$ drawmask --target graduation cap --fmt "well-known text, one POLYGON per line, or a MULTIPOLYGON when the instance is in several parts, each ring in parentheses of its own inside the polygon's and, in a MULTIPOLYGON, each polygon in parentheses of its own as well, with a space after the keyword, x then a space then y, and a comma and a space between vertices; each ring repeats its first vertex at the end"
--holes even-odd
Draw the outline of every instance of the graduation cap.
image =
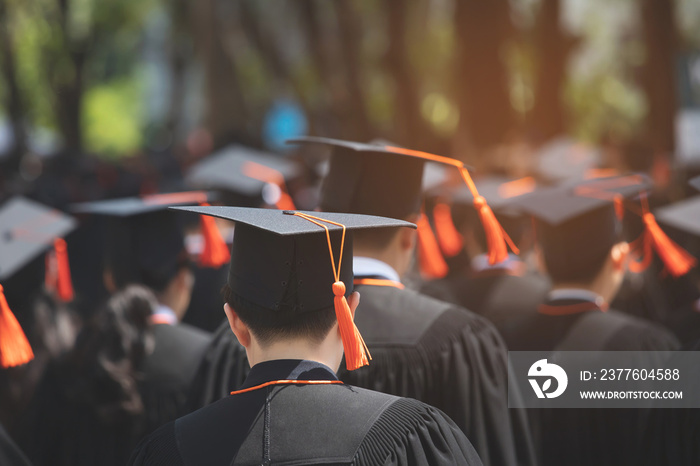
MULTIPOLYGON (((486 201, 478 192, 467 169, 461 161, 451 158, 399 147, 360 143, 320 137, 305 137, 288 140, 287 143, 312 143, 330 145, 333 149, 329 172, 323 182, 320 207, 322 211, 359 213, 401 218, 420 212, 422 196, 421 185, 425 161, 435 162, 456 168, 469 189, 474 193, 474 201, 487 237, 489 249, 489 260, 492 264, 506 260, 508 254, 503 231, 486 201)), ((420 254, 423 269, 424 258, 440 269, 428 273, 437 277, 447 274, 447 266, 439 255, 439 248, 426 219, 422 215, 418 222, 419 236, 419 251, 424 250, 429 254, 420 254)))
MULTIPOLYGON (((177 270, 188 262, 184 245, 183 218, 166 209, 171 206, 181 205, 206 204, 210 197, 208 193, 201 191, 194 191, 100 201, 72 205, 72 212, 93 214, 105 217, 107 221, 105 228, 105 265, 111 272, 117 288, 121 288, 131 283, 140 283, 160 292, 177 272, 177 270)), ((205 266, 219 266, 229 261, 228 248, 218 232, 213 218, 201 217, 205 247, 199 260, 205 266)))
MULTIPOLYGON (((61 237, 73 230, 76 222, 67 215, 17 195, 5 203, 0 210, 0 281, 12 287, 21 277, 24 282, 28 279, 20 273, 43 254, 53 248, 57 268, 56 282, 50 283, 56 287, 59 298, 71 299, 73 294, 65 242, 61 237)), ((0 367, 9 367, 25 363, 33 358, 33 353, 19 324, 11 311, 2 286, 0 284, 0 367)), ((16 283, 22 287, 21 293, 26 293, 26 283, 16 283)))
POLYGON ((582 180, 593 177, 599 177, 600 174, 594 174, 601 162, 601 153, 595 149, 567 138, 558 138, 544 145, 540 150, 535 170, 539 178, 548 183, 557 184, 582 180))
POLYGON ((206 207, 178 207, 173 209, 232 220, 237 226, 231 252, 231 263, 228 280, 231 291, 242 299, 270 312, 281 313, 290 318, 303 313, 319 311, 334 305, 343 342, 347 367, 352 370, 367 364, 366 348, 352 320, 346 298, 352 291, 352 232, 365 229, 396 227, 416 227, 411 223, 400 220, 366 215, 273 210, 236 207, 210 206, 206 207))
POLYGON ((284 158, 239 145, 232 145, 208 157, 194 165, 186 175, 186 183, 196 189, 215 190, 224 193, 222 202, 233 205, 257 207, 263 202, 276 206, 281 209, 294 209, 294 204, 286 186, 286 181, 298 175, 299 167, 291 161, 284 158))

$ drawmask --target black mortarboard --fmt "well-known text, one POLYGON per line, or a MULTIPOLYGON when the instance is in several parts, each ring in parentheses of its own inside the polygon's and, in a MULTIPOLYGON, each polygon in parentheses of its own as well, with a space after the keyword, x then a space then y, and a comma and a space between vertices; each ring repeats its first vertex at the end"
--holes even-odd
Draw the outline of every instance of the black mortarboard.
MULTIPOLYGON (((480 195, 484 197, 496 214, 515 216, 519 215, 520 211, 516 201, 519 196, 531 193, 536 189, 536 181, 531 177, 516 179, 509 179, 505 177, 497 176, 486 176, 474 180, 477 189, 480 195)), ((450 195, 452 203, 467 205, 473 208, 474 197, 470 190, 465 186, 461 186, 450 195)))
POLYGON ((139 198, 127 198, 76 204, 72 206, 72 212, 94 214, 106 217, 105 231, 105 267, 110 270, 116 286, 120 288, 132 283, 138 283, 149 287, 156 291, 161 291, 175 275, 180 267, 186 264, 188 260, 184 245, 183 218, 175 213, 166 209, 171 206, 199 204, 208 200, 207 193, 199 191, 146 196, 139 198))
POLYGON ((186 183, 196 189, 216 190, 223 193, 221 201, 226 204, 241 206, 258 207, 264 202, 268 204, 277 204, 280 193, 275 193, 273 188, 268 196, 268 187, 273 186, 285 189, 285 182, 299 174, 299 168, 294 162, 279 156, 238 145, 231 145, 215 153, 194 165, 186 175, 186 183))
POLYGON ((660 222, 685 232, 695 237, 700 237, 700 195, 657 209, 654 214, 660 222))
MULTIPOLYGON (((42 254, 52 247, 61 248, 63 272, 67 281, 59 283, 59 287, 70 286, 70 280, 65 242, 60 238, 74 229, 75 221, 69 216, 25 198, 18 196, 10 199, 0 209, 0 279, 4 286, 0 285, 0 367, 10 367, 25 363, 33 358, 33 353, 21 327, 10 308, 24 302, 43 281, 44 264, 42 254)), ((72 286, 69 290, 72 296, 72 286)))
POLYGON ((626 176, 592 180, 558 187, 544 188, 518 198, 516 202, 521 209, 535 218, 537 239, 544 247, 548 260, 555 262, 563 268, 575 269, 585 267, 600 260, 610 249, 616 243, 622 239, 622 226, 614 199, 619 196, 624 199, 636 196, 650 188, 650 182, 647 177, 640 175, 626 176))
POLYGON ((10 278, 33 260, 54 246, 54 239, 65 236, 75 228, 76 223, 73 218, 59 211, 22 197, 16 196, 7 201, 0 209, 0 282, 10 278))
POLYGON ((349 368, 355 365, 354 356, 349 357, 348 338, 343 326, 353 324, 341 320, 339 299, 351 293, 353 280, 352 263, 353 252, 352 232, 363 229, 397 227, 416 227, 405 221, 373 216, 340 213, 288 211, 234 207, 215 206, 211 207, 178 207, 173 209, 222 218, 234 221, 237 225, 232 246, 228 284, 232 292, 240 298, 265 310, 285 313, 289 316, 326 309, 335 306, 349 368), (345 241, 342 240, 343 228, 335 224, 345 225, 346 231, 345 241), (323 228, 317 222, 328 227, 329 238, 323 228), (329 246, 333 253, 331 258, 329 246))
POLYGON ((556 184, 574 181, 583 180, 589 170, 598 168, 601 160, 601 154, 595 149, 565 138, 559 138, 548 143, 540 149, 535 171, 541 180, 549 183, 556 184))
POLYGON ((288 140, 287 143, 309 143, 324 144, 333 147, 329 170, 322 184, 320 207, 324 212, 346 212, 385 216, 395 218, 404 218, 411 214, 420 212, 424 159, 372 143, 367 144, 320 137, 304 137, 288 140))

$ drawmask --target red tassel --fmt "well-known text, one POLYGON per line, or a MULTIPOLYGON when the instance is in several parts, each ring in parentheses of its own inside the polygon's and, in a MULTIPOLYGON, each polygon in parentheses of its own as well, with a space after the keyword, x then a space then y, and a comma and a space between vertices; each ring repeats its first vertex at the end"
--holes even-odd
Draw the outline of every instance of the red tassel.
POLYGON ((333 284, 334 304, 337 319, 344 349, 344 353, 346 362, 346 368, 350 371, 354 370, 369 364, 371 356, 367 347, 359 331, 354 323, 349 305, 344 295, 346 291, 346 287, 342 281, 338 281, 333 284))
POLYGON ((624 219, 625 206, 624 205, 624 197, 620 194, 616 194, 614 197, 614 206, 617 218, 621 221, 624 219))
MULTIPOLYGON (((218 268, 230 261, 230 254, 229 249, 221 235, 216 223, 215 218, 207 215, 200 215, 202 235, 204 240, 203 249, 199 259, 200 266, 205 267, 218 268)), ((208 206, 208 203, 202 203, 201 206, 208 206)))
POLYGON ((424 277, 430 279, 442 278, 448 274, 448 267, 442 256, 436 239, 433 233, 428 220, 424 214, 421 214, 417 222, 418 232, 418 239, 419 259, 421 272, 424 277))
POLYGON ((482 225, 483 226, 488 247, 489 263, 492 265, 502 262, 508 258, 508 252, 503 229, 495 216, 495 215, 482 196, 476 196, 474 202, 475 208, 479 214, 482 225))
POLYGON ((646 240, 651 242, 656 252, 663 262, 668 271, 675 277, 681 276, 687 273, 696 263, 696 259, 690 254, 669 238, 658 225, 652 213, 648 212, 643 215, 643 219, 646 226, 646 240))
POLYGON ((56 281, 57 295, 60 300, 64 302, 68 302, 74 299, 74 293, 71 276, 66 242, 61 238, 56 238, 54 241, 54 248, 56 256, 56 265, 57 277, 56 281))
POLYGON ((292 198, 286 191, 281 188, 280 199, 276 202, 275 206, 280 210, 296 210, 296 208, 292 198))
POLYGON ((0 367, 5 368, 12 367, 27 363, 33 359, 34 355, 30 345, 18 321, 10 309, 4 294, 4 289, 0 284, 0 367))
POLYGON ((437 238, 439 242, 441 251, 448 257, 453 257, 459 253, 463 247, 463 239, 455 227, 451 214, 450 206, 445 203, 437 203, 433 210, 433 216, 437 238))

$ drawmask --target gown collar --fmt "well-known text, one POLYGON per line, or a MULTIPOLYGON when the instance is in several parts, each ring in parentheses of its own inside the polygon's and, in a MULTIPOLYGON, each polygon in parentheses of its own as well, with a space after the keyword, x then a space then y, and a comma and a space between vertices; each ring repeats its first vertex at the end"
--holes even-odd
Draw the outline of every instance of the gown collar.
POLYGON ((267 382, 278 380, 339 380, 334 372, 327 366, 319 362, 307 360, 284 359, 261 362, 252 367, 245 381, 240 388, 243 389, 263 384, 267 382))

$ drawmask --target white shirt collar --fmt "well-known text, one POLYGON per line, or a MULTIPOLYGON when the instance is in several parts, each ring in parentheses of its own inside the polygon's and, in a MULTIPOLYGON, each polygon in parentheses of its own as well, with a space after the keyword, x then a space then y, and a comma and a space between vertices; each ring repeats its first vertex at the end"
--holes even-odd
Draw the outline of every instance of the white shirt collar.
POLYGON ((507 260, 491 265, 489 262, 488 254, 481 254, 475 257, 471 261, 471 267, 474 272, 479 272, 496 269, 502 269, 512 271, 516 271, 522 265, 519 257, 509 252, 507 260))
POLYGON ((550 291, 548 295, 550 300, 575 299, 592 302, 600 306, 604 305, 605 301, 603 297, 589 290, 573 288, 563 288, 550 291))
POLYGON ((353 259, 353 272, 356 277, 363 277, 376 276, 393 281, 400 282, 400 276, 390 265, 377 259, 361 256, 355 256, 353 259))

